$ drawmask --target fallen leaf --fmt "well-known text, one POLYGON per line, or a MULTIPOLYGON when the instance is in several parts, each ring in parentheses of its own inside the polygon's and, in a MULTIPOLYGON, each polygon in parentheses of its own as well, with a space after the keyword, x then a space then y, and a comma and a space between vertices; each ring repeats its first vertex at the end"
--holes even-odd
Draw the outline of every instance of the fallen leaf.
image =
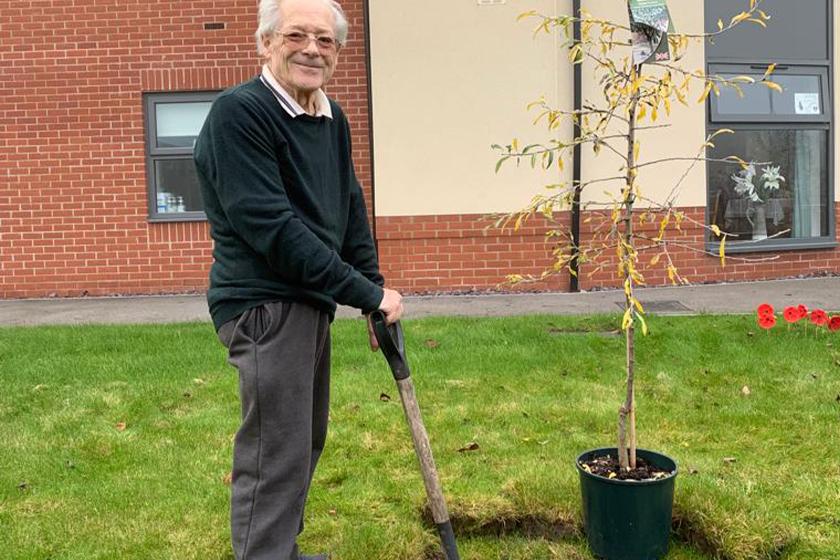
POLYGON ((748 331, 747 334, 748 337, 752 337, 754 336, 754 332, 750 331, 748 331))
POLYGON ((127 426, 125 422, 120 422, 115 425, 116 430, 121 432, 126 430, 126 429, 127 426))
POLYGON ((33 391, 40 391, 48 387, 47 385, 41 384, 37 384, 33 389, 33 391))
POLYGON ((182 394, 184 398, 191 398, 192 396, 192 394, 191 393, 187 391, 182 394))
POLYGON ((439 346, 439 342, 433 339, 427 339, 425 342, 426 347, 432 349, 436 348, 439 346))
POLYGON ((738 460, 734 457, 724 457, 723 460, 723 462, 728 463, 734 463, 738 460))
POLYGON ((744 396, 748 396, 752 393, 751 392, 748 386, 745 385, 741 390, 741 394, 744 396))
POLYGON ((27 489, 29 486, 28 482, 24 481, 21 481, 17 486, 18 489, 22 491, 27 489))
POLYGON ((193 381, 196 385, 201 385, 205 384, 205 381, 203 379, 199 378, 194 378, 193 381))
POLYGON ((230 486, 232 483, 232 472, 229 472, 223 477, 222 481, 224 485, 230 486))
POLYGON ((693 475, 697 474, 700 472, 695 468, 691 468, 690 470, 689 468, 689 473, 693 475))
POLYGON ((335 509, 331 509, 327 512, 332 516, 336 516, 337 514, 337 510, 335 509))
POLYGON ((379 399, 379 400, 383 402, 387 402, 391 401, 391 397, 387 394, 385 393, 381 393, 379 399))
POLYGON ((481 447, 475 442, 470 442, 465 446, 459 449, 458 448, 458 452, 469 452, 478 450, 481 447))
POLYGON ((818 379, 818 375, 815 373, 811 373, 812 380, 813 379, 818 379))

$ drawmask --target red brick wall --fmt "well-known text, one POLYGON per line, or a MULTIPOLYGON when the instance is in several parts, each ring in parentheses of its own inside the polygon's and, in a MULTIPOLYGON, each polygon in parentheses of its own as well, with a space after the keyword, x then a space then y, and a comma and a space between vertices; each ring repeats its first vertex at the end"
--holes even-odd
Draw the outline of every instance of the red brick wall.
MULTIPOLYGON (((479 215, 451 215, 444 216, 377 217, 377 226, 383 273, 391 287, 408 292, 471 291, 510 289, 505 283, 505 276, 510 273, 538 275, 550 265, 550 246, 544 237, 545 223, 535 219, 518 233, 486 227, 493 222, 479 215)), ((840 273, 840 249, 786 251, 774 253, 729 254, 724 268, 718 257, 702 254, 704 229, 684 221, 679 232, 669 228, 666 238, 673 243, 670 254, 681 276, 693 283, 771 279, 807 274, 840 273)), ((583 265, 579 281, 580 289, 621 286, 614 261, 596 271, 593 265, 583 265)), ((649 265, 654 252, 645 252, 640 255, 640 266, 648 286, 669 285, 670 281, 662 260, 656 267, 649 265)), ((534 290, 567 290, 569 275, 565 271, 548 282, 532 284, 522 288, 534 290)), ((587 224, 585 214, 582 220, 582 239, 590 239, 598 220, 594 219, 587 224)), ((701 223, 705 220, 705 208, 683 209, 689 218, 701 223)), ((840 233, 840 202, 835 207, 837 229, 840 233)))
MULTIPOLYGON (((181 292, 205 289, 212 248, 206 223, 148 223, 142 92, 223 89, 255 75, 259 66, 252 37, 256 24, 256 0, 3 0, 0 4, 0 74, 3 78, 0 100, 0 298, 22 297, 181 292), (204 23, 224 22, 224 30, 204 30, 204 23)), ((354 155, 360 180, 369 193, 371 171, 368 144, 368 124, 362 0, 343 2, 351 24, 351 35, 329 93, 342 103, 354 128, 354 155)))

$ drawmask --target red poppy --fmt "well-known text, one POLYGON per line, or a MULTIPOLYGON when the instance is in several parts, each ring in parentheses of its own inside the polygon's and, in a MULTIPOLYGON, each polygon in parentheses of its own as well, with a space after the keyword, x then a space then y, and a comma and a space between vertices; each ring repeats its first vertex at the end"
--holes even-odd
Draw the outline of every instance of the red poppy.
POLYGON ((808 310, 806 306, 801 304, 797 306, 798 312, 799 310, 800 319, 806 318, 808 315, 808 310))
POLYGON ((802 318, 798 308, 793 306, 789 306, 784 309, 783 315, 786 322, 790 323, 794 323, 798 321, 802 318))
POLYGON ((829 321, 827 313, 821 309, 816 309, 811 312, 810 317, 810 321, 817 326, 821 326, 825 325, 829 321))
POLYGON ((757 312, 759 317, 773 316, 775 312, 773 306, 767 303, 763 303, 757 307, 757 312))
POLYGON ((775 315, 764 315, 758 317, 758 322, 759 326, 763 329, 768 330, 774 327, 776 323, 776 319, 775 315))
POLYGON ((829 320, 828 325, 828 329, 833 332, 836 331, 840 330, 840 316, 832 316, 829 320))

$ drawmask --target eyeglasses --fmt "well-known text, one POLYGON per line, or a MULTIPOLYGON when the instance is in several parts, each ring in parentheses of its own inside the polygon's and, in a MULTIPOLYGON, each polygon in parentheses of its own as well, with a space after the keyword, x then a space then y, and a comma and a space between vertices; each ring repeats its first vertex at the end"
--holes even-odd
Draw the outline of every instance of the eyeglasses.
POLYGON ((310 41, 314 41, 319 51, 323 53, 328 53, 335 52, 340 45, 337 40, 332 37, 325 35, 315 35, 310 33, 306 33, 298 31, 293 31, 285 33, 281 33, 285 45, 293 49, 304 49, 309 45, 310 41))

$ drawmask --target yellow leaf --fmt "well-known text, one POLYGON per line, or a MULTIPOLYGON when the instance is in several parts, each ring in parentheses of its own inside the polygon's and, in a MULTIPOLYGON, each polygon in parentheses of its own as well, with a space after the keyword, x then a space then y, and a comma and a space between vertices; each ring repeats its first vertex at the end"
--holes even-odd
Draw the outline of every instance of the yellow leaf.
POLYGON ((776 67, 776 63, 771 63, 768 67, 762 79, 762 80, 766 80, 774 71, 776 67))
POLYGON ((625 313, 622 322, 622 330, 627 330, 631 326, 633 322, 632 313, 632 308, 628 308, 625 313))
POLYGON ((719 255, 722 267, 725 267, 725 249, 726 237, 725 235, 721 238, 721 242, 719 248, 719 255))
POLYGON ((648 330, 645 319, 640 315, 637 315, 640 321, 643 335, 647 336, 648 334, 648 330))
POLYGON ((644 313, 644 309, 641 304, 639 300, 634 298, 633 303, 636 308, 637 309, 639 314, 643 314, 644 313))
POLYGON ((722 19, 719 19, 717 23, 719 30, 721 30, 722 31, 724 27, 724 24, 722 19))
POLYGON ((712 224, 710 228, 716 237, 720 237, 721 235, 721 231, 718 225, 712 224))
POLYGON ((704 103, 709 96, 712 90, 712 82, 706 82, 706 84, 703 92, 698 100, 698 103, 704 103))
POLYGON ((782 93, 783 92, 783 88, 777 83, 770 81, 765 80, 765 81, 760 82, 762 83, 767 87, 772 90, 782 93))
POLYGON ((532 10, 530 11, 521 13, 517 18, 517 22, 528 17, 536 16, 537 14, 536 10, 532 10))

